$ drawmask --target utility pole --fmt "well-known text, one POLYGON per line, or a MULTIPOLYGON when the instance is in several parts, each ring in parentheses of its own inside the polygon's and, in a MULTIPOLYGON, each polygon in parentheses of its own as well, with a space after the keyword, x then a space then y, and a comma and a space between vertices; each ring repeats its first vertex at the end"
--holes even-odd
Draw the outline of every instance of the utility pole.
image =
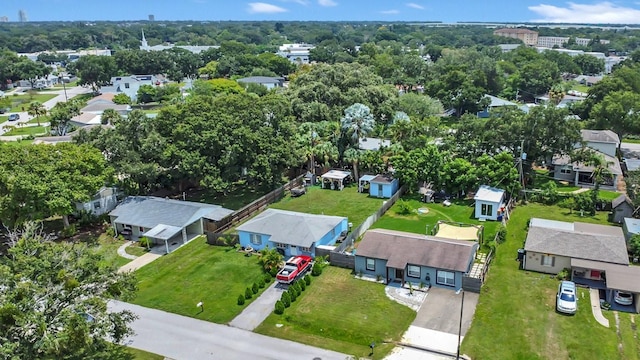
POLYGON ((521 140, 520 149, 519 168, 520 179, 523 190, 525 188, 525 184, 523 170, 523 161, 526 157, 526 155, 524 152, 524 139, 521 140))
POLYGON ((465 292, 463 288, 462 291, 462 296, 460 310, 459 328, 458 339, 457 350, 456 359, 460 359, 460 355, 461 337, 461 333, 463 317, 464 298, 465 292))

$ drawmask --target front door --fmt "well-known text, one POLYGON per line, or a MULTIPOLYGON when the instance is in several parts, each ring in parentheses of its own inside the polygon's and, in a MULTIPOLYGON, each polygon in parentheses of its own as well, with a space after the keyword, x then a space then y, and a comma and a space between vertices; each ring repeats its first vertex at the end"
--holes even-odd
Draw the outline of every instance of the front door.
POLYGON ((379 197, 383 197, 383 186, 382 184, 378 184, 378 195, 379 197))
POLYGON ((298 254, 298 250, 296 246, 291 246, 290 248, 290 252, 292 256, 297 256, 298 254))
POLYGON ((395 280, 398 281, 402 282, 404 277, 404 270, 402 269, 396 269, 395 272, 395 280))

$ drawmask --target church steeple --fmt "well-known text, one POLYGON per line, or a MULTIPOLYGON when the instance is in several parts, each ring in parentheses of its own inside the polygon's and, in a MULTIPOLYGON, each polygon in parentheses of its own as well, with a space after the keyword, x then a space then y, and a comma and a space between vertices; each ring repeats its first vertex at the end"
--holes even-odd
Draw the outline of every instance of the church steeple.
POLYGON ((141 45, 141 49, 145 49, 148 48, 148 44, 144 34, 144 29, 142 29, 142 34, 141 45))

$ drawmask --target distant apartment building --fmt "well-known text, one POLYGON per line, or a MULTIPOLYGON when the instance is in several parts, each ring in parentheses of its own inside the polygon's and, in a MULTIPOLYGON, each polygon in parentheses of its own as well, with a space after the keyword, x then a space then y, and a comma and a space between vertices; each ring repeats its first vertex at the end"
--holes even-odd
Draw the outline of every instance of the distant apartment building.
POLYGON ((531 46, 536 46, 538 43, 538 32, 523 28, 505 28, 501 29, 495 30, 493 34, 497 36, 507 37, 519 39, 526 45, 531 46))
POLYGON ((280 56, 284 57, 288 59, 292 62, 298 64, 308 64, 310 61, 310 50, 314 48, 314 45, 304 44, 285 44, 281 46, 280 45, 279 50, 276 54, 280 56))
POLYGON ((543 36, 539 36, 537 40, 537 46, 542 47, 549 48, 558 47, 562 47, 568 42, 570 38, 568 37, 543 36))
POLYGON ((10 19, 6 16, 1 16, 0 18, 0 22, 8 22, 9 20, 10 19))

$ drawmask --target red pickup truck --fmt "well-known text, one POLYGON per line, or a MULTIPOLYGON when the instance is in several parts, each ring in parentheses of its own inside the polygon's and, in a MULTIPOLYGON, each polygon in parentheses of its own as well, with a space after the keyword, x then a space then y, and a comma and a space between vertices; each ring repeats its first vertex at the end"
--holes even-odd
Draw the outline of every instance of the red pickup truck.
POLYGON ((300 277, 304 276, 307 271, 311 269, 313 260, 310 256, 298 256, 292 257, 286 261, 285 266, 277 273, 276 280, 280 283, 290 284, 291 283, 300 277))

